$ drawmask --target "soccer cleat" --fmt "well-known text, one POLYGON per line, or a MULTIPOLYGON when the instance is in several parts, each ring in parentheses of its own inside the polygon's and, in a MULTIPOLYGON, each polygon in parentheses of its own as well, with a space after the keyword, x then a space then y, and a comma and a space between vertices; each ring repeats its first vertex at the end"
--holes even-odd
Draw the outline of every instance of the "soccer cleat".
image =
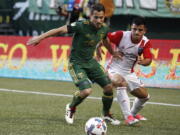
POLYGON ((76 108, 72 109, 68 106, 71 104, 67 104, 66 107, 65 119, 68 124, 73 124, 74 120, 74 117, 75 109, 76 108))
POLYGON ((139 120, 135 118, 131 115, 129 115, 125 121, 125 124, 128 125, 133 125, 137 123, 138 121, 139 123, 139 120))
POLYGON ((139 114, 138 114, 134 116, 136 119, 143 121, 144 121, 148 119, 143 116, 139 114))
POLYGON ((109 122, 113 125, 119 125, 120 123, 120 121, 114 118, 113 118, 112 114, 109 113, 109 114, 103 116, 102 118, 107 122, 109 122))

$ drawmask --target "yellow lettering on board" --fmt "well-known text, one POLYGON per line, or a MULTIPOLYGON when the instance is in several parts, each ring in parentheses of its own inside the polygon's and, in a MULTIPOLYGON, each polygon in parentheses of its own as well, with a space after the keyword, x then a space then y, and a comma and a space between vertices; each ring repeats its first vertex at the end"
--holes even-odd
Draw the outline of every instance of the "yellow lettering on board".
POLYGON ((179 66, 180 66, 180 62, 178 62, 178 58, 180 53, 180 49, 171 49, 170 52, 173 56, 171 61, 170 70, 169 68, 169 73, 166 77, 167 81, 168 79, 171 80, 180 80, 180 76, 176 76, 176 67, 179 66))
MULTIPOLYGON (((159 51, 159 49, 151 49, 151 53, 153 54, 154 58, 155 59, 159 58, 158 57, 159 51)), ((153 67, 155 67, 156 69, 157 65, 155 60, 153 60, 152 61, 150 66, 153 67)))
MULTIPOLYGON (((2 68, 4 66, 5 62, 6 58, 7 60, 7 55, 2 54, 1 56, 0 54, 0 59, 1 63, 0 64, 0 68, 2 68)), ((0 44, 0 48, 2 48, 5 54, 7 52, 8 46, 7 44, 1 43, 0 44)))
POLYGON ((56 45, 51 45, 50 47, 52 51, 52 56, 53 68, 56 72, 58 68, 62 63, 63 65, 63 71, 64 71, 66 72, 68 68, 68 49, 71 47, 68 45, 60 45, 62 46, 56 45), (57 54, 57 50, 61 47, 62 52, 61 53, 60 57, 58 58, 57 54))
POLYGON ((11 49, 9 53, 8 60, 8 66, 10 69, 17 70, 21 68, 23 68, 21 67, 25 64, 27 57, 27 49, 24 44, 19 44, 21 43, 14 45, 11 49), (21 49, 22 53, 21 59, 19 65, 16 66, 12 64, 12 60, 13 56, 17 49, 21 49))
POLYGON ((171 65, 170 69, 174 69, 176 66, 180 66, 180 62, 178 62, 178 58, 180 54, 180 49, 171 49, 170 52, 173 56, 171 61, 171 65))

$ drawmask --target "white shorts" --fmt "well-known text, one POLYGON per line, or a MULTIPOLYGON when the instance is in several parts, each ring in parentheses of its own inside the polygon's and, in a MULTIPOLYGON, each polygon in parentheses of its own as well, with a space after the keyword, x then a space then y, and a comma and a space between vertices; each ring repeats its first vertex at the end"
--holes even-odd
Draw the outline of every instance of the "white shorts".
POLYGON ((125 79, 128 84, 128 91, 130 91, 130 92, 138 88, 143 87, 144 87, 144 83, 138 78, 134 72, 132 73, 123 72, 119 70, 115 70, 109 69, 108 72, 110 75, 111 76, 115 74, 118 74, 125 79))

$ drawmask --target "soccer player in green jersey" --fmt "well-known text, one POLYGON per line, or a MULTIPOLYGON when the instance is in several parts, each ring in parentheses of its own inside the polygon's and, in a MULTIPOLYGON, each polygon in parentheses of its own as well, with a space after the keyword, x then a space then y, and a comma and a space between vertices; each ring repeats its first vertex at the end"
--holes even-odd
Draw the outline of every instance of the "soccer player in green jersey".
MULTIPOLYGON (((79 89, 79 91, 75 92, 73 99, 71 103, 66 105, 66 111, 65 118, 67 123, 73 124, 74 120, 74 115, 76 108, 85 98, 91 94, 92 90, 91 86, 91 82, 99 84, 103 89, 103 95, 102 99, 103 105, 103 118, 108 121, 114 125, 119 125, 121 122, 113 118, 110 112, 110 110, 113 100, 113 87, 111 82, 108 76, 103 69, 103 67, 93 58, 96 47, 99 42, 107 42, 106 36, 108 31, 108 27, 104 24, 105 12, 105 7, 101 4, 96 4, 92 7, 91 12, 90 19, 88 20, 79 21, 51 30, 37 37, 31 38, 27 43, 27 45, 34 45, 38 44, 41 40, 54 35, 68 33, 74 33, 71 51, 69 62, 69 72, 75 84, 79 89)), ((105 46, 113 56, 118 57, 118 53, 114 52, 110 46, 105 46)))

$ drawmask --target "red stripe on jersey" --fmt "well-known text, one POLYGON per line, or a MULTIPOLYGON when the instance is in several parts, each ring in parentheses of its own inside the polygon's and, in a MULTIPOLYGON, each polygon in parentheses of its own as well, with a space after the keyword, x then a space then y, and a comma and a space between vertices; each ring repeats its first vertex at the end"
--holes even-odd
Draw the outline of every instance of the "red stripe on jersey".
POLYGON ((144 58, 148 58, 152 59, 152 55, 150 50, 152 47, 151 43, 150 42, 149 40, 144 46, 143 51, 143 56, 144 58))
POLYGON ((135 72, 134 71, 134 68, 136 64, 137 60, 137 57, 136 60, 133 64, 132 68, 131 69, 131 73, 135 72))
POLYGON ((115 31, 117 32, 112 32, 108 33, 108 36, 109 40, 117 46, 118 46, 123 36, 123 31, 115 31))
POLYGON ((142 39, 140 46, 141 47, 143 48, 145 45, 144 43, 146 42, 143 40, 142 39))

